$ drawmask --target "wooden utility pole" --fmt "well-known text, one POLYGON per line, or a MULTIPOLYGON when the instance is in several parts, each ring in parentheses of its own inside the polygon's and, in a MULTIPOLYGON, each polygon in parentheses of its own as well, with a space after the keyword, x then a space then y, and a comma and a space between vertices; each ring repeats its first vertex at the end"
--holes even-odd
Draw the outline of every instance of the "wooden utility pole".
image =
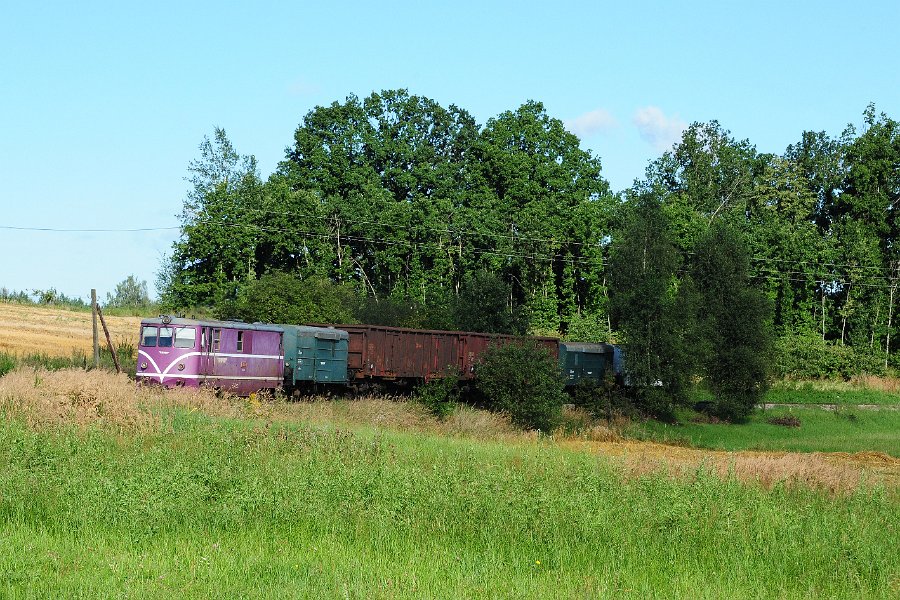
POLYGON ((94 368, 98 368, 100 363, 99 354, 99 337, 97 320, 97 298, 96 289, 91 289, 92 315, 93 343, 93 362, 94 368))
POLYGON ((116 373, 121 373, 121 369, 116 350, 115 349, 111 341, 110 335, 101 310, 99 306, 95 302, 95 310, 100 319, 108 346, 116 368, 116 373))

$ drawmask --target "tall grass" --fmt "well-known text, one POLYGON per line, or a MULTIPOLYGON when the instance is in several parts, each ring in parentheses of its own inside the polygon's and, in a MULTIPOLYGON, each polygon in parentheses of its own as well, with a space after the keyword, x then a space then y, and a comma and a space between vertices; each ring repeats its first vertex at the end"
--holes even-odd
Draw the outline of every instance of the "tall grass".
POLYGON ((614 597, 719 598, 776 597, 889 598, 898 594, 898 500, 895 492, 878 486, 856 486, 832 493, 804 485, 755 485, 702 463, 677 478, 653 468, 631 469, 625 460, 607 459, 516 432, 496 420, 485 426, 502 440, 443 435, 458 415, 439 422, 417 404, 385 401, 286 404, 182 390, 162 394, 99 371, 73 373, 18 370, 0 379, 0 596, 17 597, 272 597, 614 597))
POLYGON ((629 479, 605 461, 540 445, 512 446, 426 436, 215 419, 180 409, 164 415, 157 430, 123 438, 94 428, 37 431, 14 419, 0 424, 0 477, 1 571, 10 574, 0 588, 8 595, 190 596, 421 597, 727 597, 888 597, 897 590, 897 502, 875 489, 834 497, 803 488, 767 490, 699 470, 689 480, 673 480, 657 473, 629 479))
MULTIPOLYGON (((0 352, 0 377, 19 367, 56 371, 67 369, 93 369, 93 358, 80 349, 75 348, 68 357, 53 355, 45 353, 16 353, 0 352)), ((122 372, 133 376, 136 370, 136 350, 134 344, 126 340, 120 340, 114 345, 122 372)), ((108 371, 112 371, 116 368, 110 351, 106 346, 99 349, 100 368, 108 371)))

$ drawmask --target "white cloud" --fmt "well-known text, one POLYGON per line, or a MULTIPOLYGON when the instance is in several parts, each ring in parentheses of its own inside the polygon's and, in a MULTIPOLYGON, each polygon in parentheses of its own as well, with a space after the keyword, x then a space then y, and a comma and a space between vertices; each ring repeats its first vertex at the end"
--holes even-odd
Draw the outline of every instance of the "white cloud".
POLYGON ((288 85, 288 90, 292 95, 299 96, 314 95, 319 93, 320 89, 318 85, 313 84, 301 79, 298 79, 288 85))
POLYGON ((676 143, 680 141, 683 131, 687 128, 687 124, 676 115, 667 117, 659 107, 652 106, 637 109, 634 115, 632 121, 637 128, 642 139, 653 146, 658 151, 663 152, 670 149, 676 143))
POLYGON ((572 119, 565 121, 565 125, 568 130, 582 138, 588 137, 592 135, 606 133, 618 126, 618 123, 609 111, 600 108, 595 110, 590 111, 572 119))

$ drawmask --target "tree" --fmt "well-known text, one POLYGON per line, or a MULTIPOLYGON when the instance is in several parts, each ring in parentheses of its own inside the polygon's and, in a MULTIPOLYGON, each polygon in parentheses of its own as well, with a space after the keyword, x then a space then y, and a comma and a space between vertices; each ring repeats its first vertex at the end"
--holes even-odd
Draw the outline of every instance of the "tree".
POLYGON ((532 329, 557 329, 587 308, 595 308, 602 304, 603 259, 616 199, 601 173, 601 160, 581 148, 578 138, 567 130, 559 119, 552 118, 540 102, 529 101, 514 111, 507 111, 487 121, 470 153, 470 191, 466 196, 466 228, 473 233, 470 243, 490 251, 475 255, 469 268, 490 270, 512 285, 515 302, 531 306, 532 329))
POLYGON ((768 326, 770 307, 764 295, 753 287, 750 275, 749 253, 745 239, 730 225, 721 220, 713 223, 697 244, 692 272, 700 299, 699 324, 700 342, 697 346, 707 383, 715 398, 714 411, 718 416, 734 421, 743 421, 762 398, 767 386, 767 370, 772 354, 772 341, 768 326))
POLYGON ((665 418, 672 418, 674 407, 686 400, 685 392, 693 372, 691 345, 693 332, 694 296, 690 282, 680 282, 676 276, 680 260, 671 241, 670 225, 659 200, 649 193, 632 200, 624 230, 613 243, 610 260, 610 309, 614 327, 622 332, 624 339, 626 374, 640 396, 639 403, 645 410, 665 418))
POLYGON ((223 128, 215 128, 214 139, 206 137, 200 147, 201 157, 189 165, 191 189, 184 203, 181 239, 175 242, 159 276, 162 304, 172 307, 210 305, 234 298, 241 281, 256 276, 255 249, 259 235, 259 207, 262 203, 263 189, 254 156, 241 156, 234 150, 223 128))
POLYGON ((481 356, 476 371, 477 385, 491 409, 508 413, 514 423, 524 428, 550 433, 560 422, 562 405, 566 399, 563 380, 559 372, 557 361, 548 350, 531 341, 490 346, 481 356))
POLYGON ((107 293, 106 300, 106 305, 110 307, 130 307, 141 308, 146 307, 150 304, 150 300, 146 281, 138 281, 133 275, 129 275, 126 279, 116 285, 114 294, 107 293))
POLYGON ((242 285, 235 301, 218 305, 216 313, 221 318, 239 318, 245 321, 293 324, 316 323, 354 323, 353 310, 356 300, 356 294, 352 289, 318 277, 303 279, 291 274, 279 272, 270 272, 255 280, 249 281, 242 285))
POLYGON ((527 327, 527 319, 521 307, 512 306, 511 287, 495 275, 486 271, 478 271, 466 277, 454 304, 454 317, 455 327, 460 330, 489 333, 524 334, 527 327))
MULTIPOLYGON (((362 101, 351 95, 343 102, 311 110, 295 133, 294 141, 279 169, 281 177, 295 190, 307 190, 317 196, 335 258, 329 275, 337 281, 353 281, 375 297, 406 296, 423 304, 435 288, 456 289, 461 277, 461 234, 457 223, 465 186, 466 157, 478 130, 470 114, 454 106, 445 108, 429 98, 411 95, 405 90, 390 90, 372 94, 362 101)), ((309 218, 301 216, 296 223, 309 229, 309 218)))

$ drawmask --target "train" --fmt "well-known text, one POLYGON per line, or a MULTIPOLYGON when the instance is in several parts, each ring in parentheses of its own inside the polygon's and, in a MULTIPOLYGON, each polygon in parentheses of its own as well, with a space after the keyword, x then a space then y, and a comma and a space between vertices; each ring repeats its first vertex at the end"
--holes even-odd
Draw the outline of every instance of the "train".
POLYGON ((621 382, 623 375, 623 354, 618 346, 606 343, 570 343, 551 337, 523 337, 472 332, 427 330, 360 324, 327 325, 321 324, 304 325, 249 323, 239 321, 199 320, 163 315, 141 320, 136 375, 137 382, 168 387, 211 387, 244 396, 260 391, 281 389, 292 395, 323 387, 365 389, 385 387, 408 387, 437 378, 453 376, 465 381, 474 379, 481 354, 491 346, 508 344, 527 339, 548 350, 558 362, 561 376, 569 388, 583 381, 603 382, 611 379, 621 382))

